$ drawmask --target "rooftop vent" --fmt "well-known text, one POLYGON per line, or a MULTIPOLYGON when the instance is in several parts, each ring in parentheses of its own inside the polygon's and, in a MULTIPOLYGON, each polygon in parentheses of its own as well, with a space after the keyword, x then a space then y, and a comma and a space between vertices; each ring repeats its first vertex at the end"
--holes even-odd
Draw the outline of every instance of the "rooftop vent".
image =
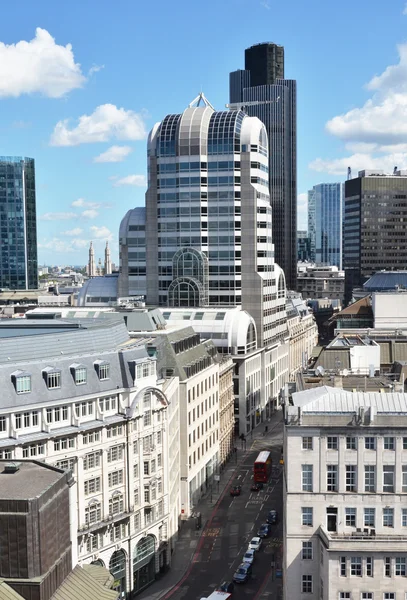
POLYGON ((9 463, 5 464, 3 472, 5 474, 13 474, 19 471, 20 467, 20 463, 14 462, 9 463))

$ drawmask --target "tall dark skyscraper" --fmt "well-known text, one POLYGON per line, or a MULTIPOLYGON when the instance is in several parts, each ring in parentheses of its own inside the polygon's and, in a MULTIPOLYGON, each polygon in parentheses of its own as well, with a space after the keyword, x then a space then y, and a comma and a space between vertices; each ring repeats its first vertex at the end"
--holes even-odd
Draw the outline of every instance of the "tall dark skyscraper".
POLYGON ((0 157, 0 232, 1 236, 0 255, 0 287, 14 289, 36 289, 38 285, 37 251, 36 205, 35 182, 35 167, 33 159, 17 157, 0 157))
POLYGON ((245 50, 245 69, 230 73, 230 100, 231 108, 242 108, 249 116, 256 116, 265 124, 268 135, 269 155, 269 182, 272 211, 272 228, 276 262, 283 268, 286 278, 287 288, 296 289, 297 253, 297 170, 296 127, 296 81, 284 79, 284 47, 271 43, 263 43, 251 47, 245 50))

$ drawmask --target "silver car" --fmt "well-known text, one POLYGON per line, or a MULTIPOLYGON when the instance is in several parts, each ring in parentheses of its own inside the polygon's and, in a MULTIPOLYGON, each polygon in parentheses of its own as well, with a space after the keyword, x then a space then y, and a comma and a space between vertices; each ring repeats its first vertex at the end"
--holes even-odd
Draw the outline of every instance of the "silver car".
POLYGON ((253 564, 255 556, 255 551, 253 550, 248 549, 244 555, 243 558, 243 563, 253 564))

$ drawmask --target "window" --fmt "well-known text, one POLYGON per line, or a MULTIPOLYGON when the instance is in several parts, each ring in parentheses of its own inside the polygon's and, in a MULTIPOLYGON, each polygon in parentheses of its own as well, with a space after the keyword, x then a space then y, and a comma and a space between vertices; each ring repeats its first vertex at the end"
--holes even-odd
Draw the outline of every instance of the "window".
POLYGON ((403 527, 407 527, 407 508, 402 508, 402 525, 403 527))
POLYGON ((376 473, 375 469, 377 468, 373 465, 365 465, 365 492, 375 492, 376 473))
POLYGON ((346 491, 351 492, 356 492, 357 490, 356 479, 357 473, 356 469, 356 465, 346 465, 346 491))
POLYGON ((350 561, 350 572, 351 576, 356 576, 361 577, 362 575, 362 559, 361 557, 357 557, 351 556, 350 561))
POLYGON ((75 438, 59 438, 61 439, 54 440, 54 451, 58 451, 75 448, 75 438))
POLYGON ((106 412, 113 411, 115 412, 117 409, 117 397, 115 396, 110 396, 103 398, 99 398, 99 407, 100 411, 104 413, 106 412))
POLYGON ((101 507, 100 503, 95 502, 85 508, 85 523, 89 525, 93 524, 101 520, 101 507))
POLYGON ((395 450, 395 442, 394 437, 384 437, 384 449, 391 450, 395 450))
POLYGON ((385 592, 383 595, 383 600, 395 600, 396 598, 395 593, 391 592, 385 592))
POLYGON ((109 473, 108 476, 108 485, 109 487, 113 487, 119 485, 123 483, 123 470, 117 470, 119 471, 114 471, 109 473))
POLYGON ((78 385, 86 384, 87 380, 87 371, 86 367, 78 367, 74 369, 74 372, 75 384, 78 385))
POLYGON ((134 503, 137 507, 139 504, 140 500, 139 489, 137 488, 135 489, 134 490, 134 503))
POLYGON ((148 504, 150 503, 150 491, 149 489, 145 489, 144 492, 144 502, 148 504))
POLYGON ((346 448, 349 450, 356 450, 357 448, 357 441, 356 437, 346 437, 346 448))
POLYGON ((106 430, 107 434, 107 438, 117 437, 122 435, 123 434, 123 430, 122 425, 118 425, 110 427, 106 430))
POLYGON ((303 437, 302 440, 302 448, 305 450, 312 450, 313 448, 313 438, 311 437, 303 437))
POLYGON ((137 532, 141 527, 141 517, 140 513, 136 513, 134 516, 134 530, 137 532))
POLYGON ((338 437, 334 437, 328 436, 327 439, 327 447, 328 449, 337 450, 338 448, 338 437))
POLYGON ((383 492, 388 492, 393 493, 394 491, 394 465, 384 465, 383 468, 383 492))
POLYGON ((100 441, 100 432, 90 432, 92 433, 83 434, 82 439, 83 444, 86 445, 95 443, 100 441))
POLYGON ((145 428, 146 426, 151 426, 151 412, 149 409, 148 411, 144 413, 144 418, 143 420, 145 428))
POLYGON ((305 526, 313 526, 313 508, 311 507, 302 507, 301 511, 302 513, 302 525, 305 526))
POLYGON ((46 381, 48 389, 59 389, 61 386, 61 372, 56 370, 52 371, 50 371, 46 372, 46 381))
POLYGON ((313 465, 302 465, 302 490, 312 492, 313 490, 313 465))
POLYGON ((311 593, 313 592, 313 588, 312 575, 302 575, 302 593, 311 593))
POLYGON ((407 492, 407 465, 402 465, 402 492, 407 492))
POLYGON ((361 595, 361 600, 373 600, 373 593, 371 592, 362 592, 361 595))
POLYGON ((126 523, 118 523, 120 524, 115 524, 112 528, 110 532, 110 542, 114 542, 126 537, 127 533, 126 529, 127 529, 126 523))
POLYGON ((84 456, 83 461, 83 468, 84 470, 88 470, 97 467, 99 467, 101 462, 101 457, 99 452, 94 452, 96 453, 91 453, 84 456))
POLYGON ((366 576, 373 577, 373 557, 368 557, 370 556, 366 557, 366 576))
POLYGON ((27 458, 35 456, 44 455, 45 453, 45 447, 44 443, 37 443, 39 444, 35 444, 23 447, 23 458, 27 458))
POLYGON ((149 475, 150 473, 150 466, 148 461, 144 461, 143 470, 144 475, 149 475))
POLYGON ((101 487, 100 486, 100 477, 96 477, 96 478, 84 481, 84 492, 85 496, 99 492, 100 492, 101 487))
POLYGON ((365 449, 374 450, 375 450, 376 446, 374 437, 365 437, 365 449))
POLYGON ((96 363, 95 364, 95 365, 98 375, 100 381, 108 380, 110 377, 110 364, 106 362, 101 361, 96 363))
POLYGON ((384 573, 386 577, 391 577, 391 558, 389 557, 385 557, 384 562, 384 573))
POLYGON ((338 465, 327 465, 327 491, 337 491, 338 479, 337 474, 338 476, 338 465))
POLYGON ((16 376, 15 381, 16 390, 17 394, 22 394, 31 392, 31 375, 19 375, 21 376, 16 376))
POLYGON ((404 557, 396 557, 395 560, 395 575, 398 576, 406 576, 406 558, 404 557))
POLYGON ((7 460, 12 458, 12 454, 11 450, 0 450, 0 460, 7 460))
POLYGON ((55 465, 58 468, 65 471, 69 470, 73 472, 75 471, 76 459, 74 458, 70 458, 72 459, 66 459, 59 461, 56 462, 55 465))
POLYGON ((394 509, 392 508, 383 508, 383 527, 394 527, 394 509))
POLYGON ((114 462, 123 458, 123 446, 121 445, 119 446, 113 446, 109 448, 107 457, 107 461, 110 462, 114 462))
POLYGON ((312 560, 313 558, 313 548, 312 541, 304 541, 306 542, 302 542, 302 559, 305 560, 312 560))
POLYGON ((351 592, 340 592, 339 594, 339 598, 340 600, 344 600, 351 599, 351 592))
POLYGON ((133 475, 134 479, 138 479, 139 475, 139 466, 136 462, 133 467, 133 475))
POLYGON ((346 564, 347 566, 347 561, 345 556, 341 556, 343 557, 340 557, 340 574, 342 577, 346 577, 347 573, 346 564))
POLYGON ((364 526, 367 527, 375 527, 375 508, 364 508, 364 526))
POLYGON ((75 416, 78 418, 82 416, 88 416, 93 415, 93 404, 92 400, 87 402, 77 403, 75 405, 75 416))
POLYGON ((122 494, 117 494, 109 499, 109 514, 112 515, 116 515, 122 513, 124 510, 124 503, 122 494))
POLYGON ((89 553, 93 552, 97 550, 103 546, 103 535, 97 533, 93 535, 88 537, 86 541, 86 552, 89 553))
POLYGON ((159 454, 157 457, 157 466, 158 468, 162 467, 162 454, 159 454))
POLYGON ((356 508, 345 508, 345 525, 351 527, 356 527, 356 508))
POLYGON ((160 430, 158 433, 157 431, 156 439, 157 445, 161 445, 162 443, 162 433, 160 430))
POLYGON ((407 437, 403 437, 403 449, 406 450, 407 448, 407 437))

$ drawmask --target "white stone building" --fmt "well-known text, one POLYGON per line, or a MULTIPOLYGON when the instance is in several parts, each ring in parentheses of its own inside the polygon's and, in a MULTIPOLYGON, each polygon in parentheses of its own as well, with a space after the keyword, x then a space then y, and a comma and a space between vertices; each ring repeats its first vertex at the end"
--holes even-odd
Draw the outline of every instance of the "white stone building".
POLYGON ((298 599, 343 600, 405 600, 407 587, 407 393, 350 392, 323 386, 293 394, 292 405, 286 407, 284 443, 285 472, 284 559, 284 596, 286 600, 298 599))
POLYGON ((95 563, 105 565, 115 577, 117 589, 123 592, 138 591, 151 583, 159 571, 169 564, 172 544, 177 535, 180 510, 179 481, 180 477, 178 379, 173 377, 157 383, 156 360, 147 353, 144 340, 131 341, 122 318, 110 315, 100 319, 48 320, 10 320, 0 324, 0 381, 2 392, 0 403, 0 459, 16 459, 33 457, 74 472, 76 486, 76 502, 72 509, 73 563, 95 563))
POLYGON ((289 368, 290 382, 294 379, 297 372, 302 368, 307 368, 308 361, 311 357, 313 348, 318 344, 318 328, 311 310, 307 306, 301 296, 290 291, 287 300, 287 324, 289 336, 289 368))

